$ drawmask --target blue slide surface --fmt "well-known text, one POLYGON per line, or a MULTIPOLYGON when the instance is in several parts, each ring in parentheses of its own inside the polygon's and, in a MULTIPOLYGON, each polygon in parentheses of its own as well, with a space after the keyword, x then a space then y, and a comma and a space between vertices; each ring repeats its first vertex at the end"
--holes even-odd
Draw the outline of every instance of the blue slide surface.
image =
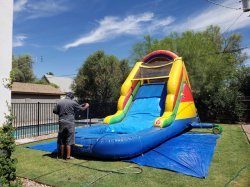
POLYGON ((150 128, 154 125, 154 120, 158 117, 163 113, 164 109, 166 94, 166 88, 165 83, 157 83, 155 84, 145 84, 141 86, 130 109, 129 109, 128 113, 122 122, 114 124, 109 125, 105 132, 122 133, 131 133, 139 131, 150 128))

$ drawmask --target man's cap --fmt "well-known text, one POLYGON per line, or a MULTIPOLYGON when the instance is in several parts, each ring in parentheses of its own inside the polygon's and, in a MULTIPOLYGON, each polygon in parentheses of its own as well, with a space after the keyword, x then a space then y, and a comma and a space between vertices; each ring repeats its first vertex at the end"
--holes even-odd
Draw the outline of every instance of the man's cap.
POLYGON ((74 97, 74 94, 71 92, 67 92, 66 95, 68 97, 71 99, 75 98, 74 97))

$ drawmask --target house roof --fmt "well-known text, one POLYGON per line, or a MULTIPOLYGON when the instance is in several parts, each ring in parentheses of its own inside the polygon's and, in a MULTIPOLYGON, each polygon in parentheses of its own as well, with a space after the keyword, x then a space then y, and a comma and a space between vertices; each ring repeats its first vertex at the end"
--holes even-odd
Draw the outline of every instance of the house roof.
POLYGON ((46 74, 45 76, 44 74, 45 79, 50 83, 56 84, 60 89, 63 92, 72 92, 71 86, 73 82, 73 79, 69 77, 63 77, 51 75, 46 74))
POLYGON ((12 93, 20 93, 31 94, 48 95, 63 95, 65 94, 58 89, 50 85, 35 84, 29 83, 14 82, 11 89, 12 93))

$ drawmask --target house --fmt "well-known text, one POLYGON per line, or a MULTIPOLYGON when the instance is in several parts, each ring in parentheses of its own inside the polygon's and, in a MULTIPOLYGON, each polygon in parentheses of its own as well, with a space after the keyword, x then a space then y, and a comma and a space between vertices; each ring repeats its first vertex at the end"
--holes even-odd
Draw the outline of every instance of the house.
POLYGON ((11 89, 11 103, 34 103, 38 102, 45 103, 56 103, 61 97, 61 96, 65 94, 57 88, 54 87, 50 85, 35 84, 29 83, 14 82, 11 89))
POLYGON ((52 75, 45 74, 43 77, 44 80, 49 83, 52 83, 58 86, 61 91, 65 93, 68 92, 72 92, 71 86, 73 83, 73 79, 69 77, 56 76, 52 75))

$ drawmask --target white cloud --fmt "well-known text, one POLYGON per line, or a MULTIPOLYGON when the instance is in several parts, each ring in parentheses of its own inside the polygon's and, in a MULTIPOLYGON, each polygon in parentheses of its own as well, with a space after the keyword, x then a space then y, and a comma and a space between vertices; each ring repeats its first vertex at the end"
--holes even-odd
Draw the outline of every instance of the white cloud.
POLYGON ((158 33, 164 33, 168 32, 169 26, 170 28, 169 24, 170 26, 175 20, 176 19, 170 16, 167 17, 162 19, 153 18, 155 19, 151 20, 153 21, 149 23, 146 28, 142 28, 143 30, 148 31, 148 34, 152 35, 158 33))
MULTIPOLYGON (((114 37, 126 34, 129 35, 144 35, 148 34, 153 35, 157 33, 161 33, 166 34, 172 32, 183 32, 189 30, 199 31, 204 30, 211 25, 217 25, 221 27, 222 33, 226 31, 231 31, 248 27, 250 27, 250 23, 249 18, 246 14, 242 14, 243 10, 238 10, 230 9, 219 6, 212 4, 208 4, 208 8, 202 10, 186 16, 183 20, 179 20, 176 22, 174 17, 170 16, 161 19, 156 17, 153 12, 148 12, 143 14, 133 15, 128 16, 124 18, 116 17, 106 17, 102 20, 98 22, 99 26, 95 29, 72 42, 67 44, 62 48, 67 49, 75 47, 86 44, 94 43, 110 39, 114 37)), ((233 3, 236 8, 242 7, 240 2, 235 4, 235 0, 226 0, 220 3, 226 6, 232 6, 233 3)))
MULTIPOLYGON (((201 12, 195 14, 190 16, 182 22, 174 26, 172 29, 173 30, 180 32, 186 31, 187 30, 191 30, 198 31, 206 29, 209 25, 217 25, 221 27, 223 32, 227 30, 230 31, 247 27, 249 27, 250 25, 249 16, 248 18, 246 14, 242 14, 242 10, 229 9, 211 4, 210 5, 207 9, 206 9, 201 12)), ((235 0, 226 0, 222 2, 220 2, 220 3, 226 6, 231 6, 229 5, 235 4, 235 0)), ((238 8, 242 5, 239 3, 234 7, 238 8)))
POLYGON ((24 45, 24 40, 28 38, 26 37, 28 36, 21 34, 14 36, 13 41, 13 47, 20 47, 24 45))
POLYGON ((45 0, 41 1, 33 0, 16 0, 14 4, 14 11, 15 19, 34 19, 44 17, 48 17, 56 15, 66 11, 69 10, 69 7, 66 2, 68 0, 45 0))
POLYGON ((122 19, 118 17, 105 17, 103 20, 99 21, 99 26, 94 30, 84 36, 79 38, 72 42, 67 44, 62 48, 67 49, 75 47, 76 47, 80 45, 99 42, 102 41, 107 40, 114 37, 122 35, 142 35, 147 33, 148 32, 153 32, 160 28, 164 27, 172 23, 173 22, 173 18, 169 17, 159 20, 156 19, 158 18, 154 18, 154 14, 152 12, 148 12, 146 13, 135 15, 130 15, 122 19))
POLYGON ((18 12, 20 12, 24 10, 25 8, 26 3, 27 5, 28 0, 16 0, 14 4, 14 5, 13 9, 15 13, 18 12))
POLYGON ((243 50, 243 53, 246 53, 250 58, 250 48, 247 48, 243 50))

